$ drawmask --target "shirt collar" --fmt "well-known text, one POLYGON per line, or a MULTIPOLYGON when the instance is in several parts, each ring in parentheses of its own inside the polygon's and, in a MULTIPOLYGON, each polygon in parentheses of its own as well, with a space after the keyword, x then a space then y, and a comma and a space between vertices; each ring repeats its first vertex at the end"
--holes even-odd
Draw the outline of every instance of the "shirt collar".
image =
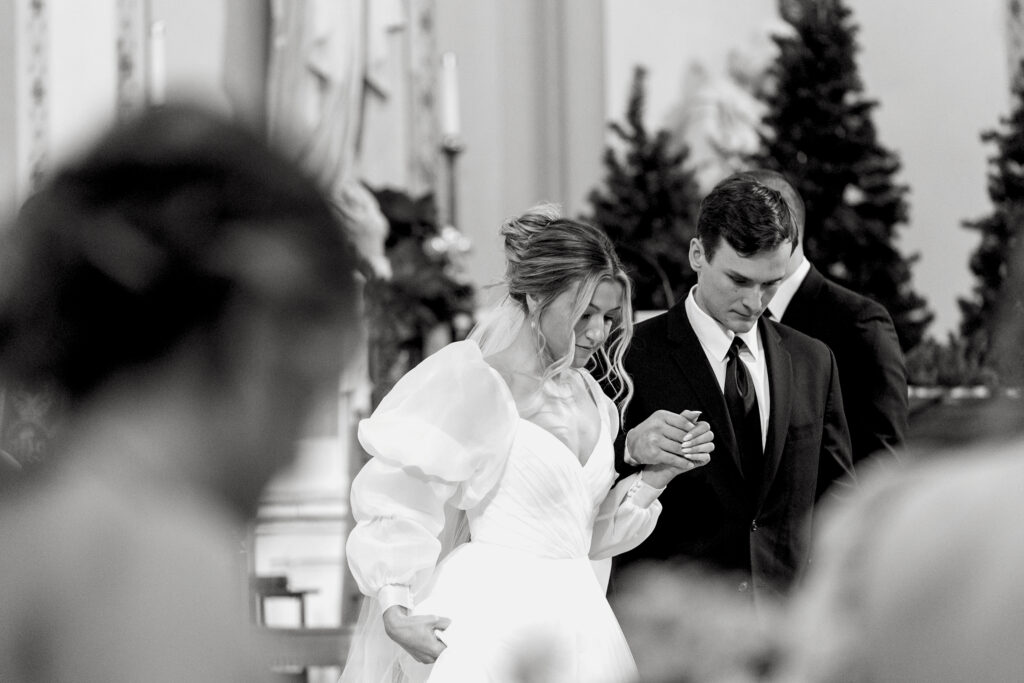
POLYGON ((757 323, 745 333, 738 335, 725 328, 699 307, 695 298, 696 284, 690 291, 685 302, 685 310, 689 321, 698 339, 713 358, 717 359, 724 363, 734 336, 739 336, 743 341, 756 362, 760 360, 761 347, 757 323))
POLYGON ((801 263, 794 272, 781 283, 775 294, 769 303, 768 307, 772 315, 776 321, 781 321, 789 304, 805 278, 809 272, 811 264, 807 258, 803 258, 801 263))

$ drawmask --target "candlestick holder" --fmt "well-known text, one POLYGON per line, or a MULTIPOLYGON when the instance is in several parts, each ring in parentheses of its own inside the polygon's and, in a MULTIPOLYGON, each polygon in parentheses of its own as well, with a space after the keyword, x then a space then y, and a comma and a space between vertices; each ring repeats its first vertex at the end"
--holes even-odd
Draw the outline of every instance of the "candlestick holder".
POLYGON ((466 148, 459 136, 450 134, 442 136, 441 150, 445 157, 447 189, 447 208, 446 224, 455 227, 457 214, 457 185, 456 168, 458 155, 466 148))

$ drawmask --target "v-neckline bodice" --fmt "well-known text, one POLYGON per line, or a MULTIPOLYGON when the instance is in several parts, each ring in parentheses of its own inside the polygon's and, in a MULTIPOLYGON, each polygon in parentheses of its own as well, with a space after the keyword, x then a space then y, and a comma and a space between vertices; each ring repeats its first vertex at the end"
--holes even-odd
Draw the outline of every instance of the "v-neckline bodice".
POLYGON ((600 406, 596 406, 598 411, 599 423, 599 429, 597 437, 585 461, 580 459, 578 455, 570 446, 560 439, 552 432, 544 427, 522 416, 518 417, 521 422, 528 424, 535 428, 549 437, 563 449, 564 449, 580 469, 587 469, 591 462, 595 460, 595 456, 606 436, 606 418, 600 409, 600 406))
POLYGON ((581 370, 573 370, 578 373, 592 404, 598 415, 599 429, 593 446, 590 450, 585 461, 566 443, 560 439, 553 432, 539 424, 528 419, 519 414, 518 407, 511 389, 505 379, 497 369, 489 364, 485 363, 490 370, 500 382, 505 398, 512 406, 521 422, 526 422, 547 435, 567 451, 581 469, 586 467, 593 459, 607 433, 608 428, 607 417, 594 392, 593 388, 581 370))

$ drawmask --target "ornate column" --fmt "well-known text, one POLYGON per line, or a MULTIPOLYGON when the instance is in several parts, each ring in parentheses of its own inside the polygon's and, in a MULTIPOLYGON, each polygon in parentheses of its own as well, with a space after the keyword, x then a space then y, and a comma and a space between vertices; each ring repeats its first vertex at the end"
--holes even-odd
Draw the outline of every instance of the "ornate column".
POLYGON ((437 119, 438 66, 435 32, 435 0, 409 0, 408 40, 410 56, 410 89, 411 93, 409 117, 412 131, 410 148, 409 191, 414 196, 437 190, 440 140, 437 119))
POLYGON ((147 81, 146 77, 148 61, 146 57, 148 17, 147 6, 144 0, 117 0, 117 94, 116 112, 119 119, 135 113, 143 107, 146 101, 147 81))
MULTIPOLYGON (((0 82, 9 87, 0 117, 0 134, 5 138, 0 146, 3 187, 0 202, 4 212, 4 228, 8 216, 41 182, 50 157, 49 100, 49 7, 45 0, 17 0, 5 5, 2 25, 10 28, 0 39, 6 59, 1 60, 3 72, 0 82)), ((46 457, 52 435, 59 418, 62 397, 50 387, 25 387, 3 382, 0 386, 0 477, 34 466, 46 457)))
MULTIPOLYGON (((360 183, 359 159, 366 112, 365 91, 372 86, 368 73, 370 14, 382 3, 368 0, 275 0, 271 3, 270 56, 267 72, 267 130, 269 139, 318 177, 329 190, 332 202, 363 253, 377 266, 383 258, 383 239, 386 228, 373 197, 360 183)), ((324 407, 298 445, 298 455, 293 466, 273 480, 265 493, 255 531, 254 568, 258 574, 284 576, 290 586, 318 590, 309 600, 309 626, 336 628, 358 608, 342 557, 345 536, 349 527, 348 488, 352 473, 362 462, 361 450, 354 441, 354 423, 365 409, 368 394, 366 360, 351 359, 332 401, 324 407)))
POLYGON ((15 42, 15 92, 13 100, 16 108, 15 137, 16 201, 21 200, 37 187, 45 172, 49 156, 50 131, 49 122, 50 81, 49 6, 46 0, 16 0, 14 10, 15 42))

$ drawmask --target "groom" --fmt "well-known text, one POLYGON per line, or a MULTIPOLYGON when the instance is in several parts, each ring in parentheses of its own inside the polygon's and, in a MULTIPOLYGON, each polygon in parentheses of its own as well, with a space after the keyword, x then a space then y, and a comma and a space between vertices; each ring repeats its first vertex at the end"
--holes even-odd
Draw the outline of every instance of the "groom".
POLYGON ((636 387, 624 424, 627 462, 644 463, 659 461, 666 446, 665 412, 698 409, 714 431, 716 447, 709 464, 678 476, 662 495, 663 512, 655 531, 641 546, 617 559, 614 577, 637 560, 675 560, 734 575, 736 590, 757 597, 784 594, 808 563, 812 511, 817 500, 833 482, 852 474, 851 450, 835 359, 825 344, 761 316, 784 276, 799 236, 781 194, 750 178, 735 175, 719 183, 702 202, 696 236, 690 243, 689 259, 699 281, 687 298, 663 314, 637 325, 625 365, 636 387))

